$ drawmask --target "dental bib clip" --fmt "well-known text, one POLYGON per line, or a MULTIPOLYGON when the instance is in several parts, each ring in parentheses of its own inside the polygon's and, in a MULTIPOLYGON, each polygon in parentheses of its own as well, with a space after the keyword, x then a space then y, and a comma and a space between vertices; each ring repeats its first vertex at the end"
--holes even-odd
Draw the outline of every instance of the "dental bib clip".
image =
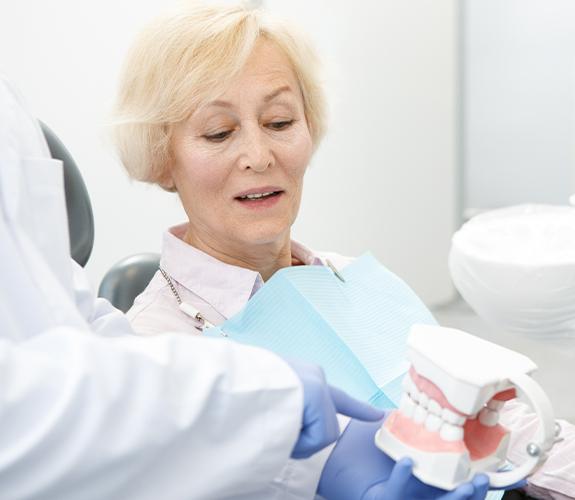
POLYGON ((426 325, 414 325, 409 333, 407 357, 411 365, 402 382, 403 392, 399 410, 392 411, 375 436, 375 444, 395 461, 408 456, 414 461, 413 474, 427 484, 448 490, 452 490, 478 473, 487 473, 492 487, 501 488, 509 486, 525 478, 543 461, 556 440, 559 430, 555 422, 551 403, 542 389, 531 377, 537 366, 526 356, 456 329, 426 325), (539 427, 526 449, 527 460, 508 471, 500 471, 506 462, 510 431, 498 423, 500 411, 508 400, 513 399, 521 394, 529 403, 538 416, 539 427))

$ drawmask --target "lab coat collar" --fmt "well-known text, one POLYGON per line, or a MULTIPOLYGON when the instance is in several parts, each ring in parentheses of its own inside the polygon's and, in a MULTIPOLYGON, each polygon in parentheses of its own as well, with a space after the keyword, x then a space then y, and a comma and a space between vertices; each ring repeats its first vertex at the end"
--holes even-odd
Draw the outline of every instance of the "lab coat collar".
MULTIPOLYGON (((170 228, 164 235, 162 254, 160 265, 173 280, 200 297, 209 304, 219 313, 226 318, 230 318, 240 311, 251 297, 264 283, 262 277, 258 272, 237 266, 227 264, 213 257, 183 241, 183 237, 187 228, 187 223, 170 228)), ((292 255, 306 265, 322 265, 321 259, 303 245, 292 240, 291 245, 292 255)))

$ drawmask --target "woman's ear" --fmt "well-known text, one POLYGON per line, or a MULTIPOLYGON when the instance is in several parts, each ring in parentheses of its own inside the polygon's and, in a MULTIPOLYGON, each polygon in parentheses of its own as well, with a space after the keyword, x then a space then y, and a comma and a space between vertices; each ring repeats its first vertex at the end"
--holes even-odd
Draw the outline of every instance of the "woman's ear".
POLYGON ((165 124, 162 129, 165 138, 164 151, 164 159, 162 167, 159 171, 157 183, 165 190, 171 192, 177 192, 177 188, 173 173, 174 171, 175 160, 172 148, 173 146, 172 140, 174 131, 174 124, 165 124))
POLYGON ((177 189, 173 174, 173 161, 167 160, 165 166, 161 169, 161 173, 156 181, 159 186, 163 189, 170 192, 176 192, 177 189))
POLYGON ((177 192, 177 188, 176 188, 175 184, 163 184, 163 183, 158 185, 165 190, 172 193, 177 192))
POLYGON ((177 192, 177 188, 175 183, 171 175, 167 175, 165 179, 162 179, 158 181, 158 185, 163 189, 170 192, 177 192))

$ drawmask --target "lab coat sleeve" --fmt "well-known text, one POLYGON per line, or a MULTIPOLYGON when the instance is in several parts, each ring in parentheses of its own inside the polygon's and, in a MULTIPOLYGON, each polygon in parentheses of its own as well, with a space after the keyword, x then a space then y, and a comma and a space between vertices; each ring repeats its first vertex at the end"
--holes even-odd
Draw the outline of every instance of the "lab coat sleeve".
POLYGON ((74 299, 76 306, 89 326, 91 331, 99 335, 108 336, 117 336, 127 334, 133 334, 133 330, 128 319, 124 313, 117 309, 106 299, 97 297, 94 293, 91 285, 83 268, 70 258, 73 273, 74 299))
POLYGON ((55 500, 158 500, 220 499, 243 496, 249 498, 251 491, 259 491, 279 473, 289 456, 301 426, 302 394, 299 380, 287 365, 274 355, 259 349, 210 339, 171 335, 146 339, 130 336, 106 338, 60 326, 19 344, 0 339, 0 365, 2 385, 0 404, 0 481, 3 498, 55 500))

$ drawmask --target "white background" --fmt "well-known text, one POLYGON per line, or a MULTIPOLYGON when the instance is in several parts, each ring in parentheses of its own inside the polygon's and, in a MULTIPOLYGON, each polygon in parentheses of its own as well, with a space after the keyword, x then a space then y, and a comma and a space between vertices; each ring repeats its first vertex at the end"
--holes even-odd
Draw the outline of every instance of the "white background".
MULTIPOLYGON (((446 265, 449 239, 455 225, 456 26, 455 0, 365 0, 357 3, 329 0, 272 0, 263 3, 271 10, 296 19, 315 40, 324 59, 332 112, 331 129, 309 172, 302 211, 294 235, 314 248, 355 255, 370 249, 382 262, 405 278, 429 304, 443 302, 453 296, 446 265)), ((88 269, 95 285, 114 262, 130 254, 145 251, 159 251, 162 231, 168 226, 185 220, 175 195, 128 181, 106 137, 105 124, 113 99, 119 67, 130 42, 145 22, 171 2, 156 0, 103 0, 99 2, 20 0, 3 8, 0 17, 0 70, 20 88, 35 113, 56 131, 78 162, 91 195, 96 221, 96 243, 88 269)))
POLYGON ((575 131, 574 124, 575 102, 575 3, 571 0, 464 0, 463 5, 463 59, 464 82, 463 91, 465 191, 465 204, 467 208, 484 209, 526 202, 566 204, 569 196, 575 191, 575 131))

